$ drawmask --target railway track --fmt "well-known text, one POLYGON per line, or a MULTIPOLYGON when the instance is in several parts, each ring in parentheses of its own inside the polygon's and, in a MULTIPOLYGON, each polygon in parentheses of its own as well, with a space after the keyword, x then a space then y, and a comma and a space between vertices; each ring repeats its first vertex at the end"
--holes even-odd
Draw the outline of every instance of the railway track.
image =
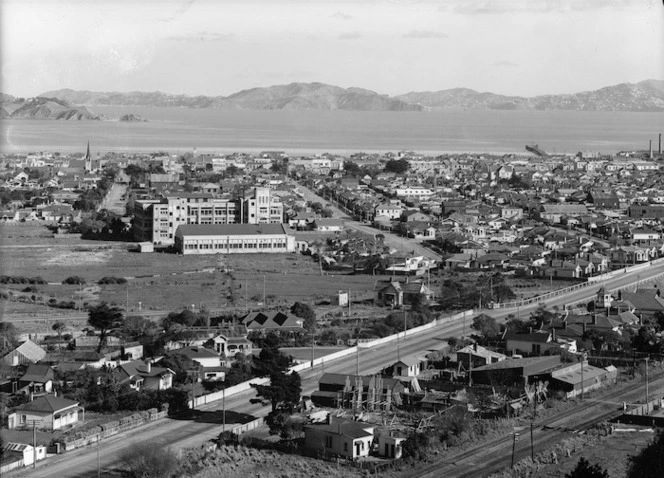
MULTIPOLYGON (((620 406, 623 402, 632 403, 645 395, 640 385, 638 387, 624 388, 609 391, 601 395, 601 400, 588 399, 572 410, 567 410, 534 422, 532 430, 532 448, 536 454, 546 450, 566 438, 582 432, 595 424, 615 418, 622 413, 620 406)), ((409 476, 417 478, 433 478, 441 476, 459 478, 484 477, 510 466, 512 455, 513 438, 511 434, 481 443, 468 450, 442 459, 413 471, 409 476)), ((520 438, 515 447, 514 458, 515 463, 531 455, 531 435, 530 424, 524 424, 520 431, 520 438)), ((652 392, 664 389, 664 370, 652 374, 650 385, 652 392)))

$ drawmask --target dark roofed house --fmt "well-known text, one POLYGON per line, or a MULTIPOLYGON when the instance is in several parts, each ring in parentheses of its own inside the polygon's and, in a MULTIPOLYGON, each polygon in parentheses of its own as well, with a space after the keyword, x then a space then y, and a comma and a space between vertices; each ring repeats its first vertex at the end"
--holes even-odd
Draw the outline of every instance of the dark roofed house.
POLYGON ((136 390, 144 389, 155 390, 165 390, 172 387, 173 376, 176 374, 170 369, 163 367, 154 367, 151 362, 147 361, 144 362, 139 360, 119 365, 115 370, 119 377, 119 383, 128 383, 130 387, 136 390))
POLYGON ((533 357, 518 359, 512 359, 501 361, 483 366, 472 370, 471 375, 472 382, 479 384, 509 386, 514 385, 518 386, 523 385, 528 382, 529 377, 540 374, 561 364, 561 357, 556 355, 542 357, 533 357))
POLYGON ((288 312, 271 311, 269 312, 257 312, 251 313, 241 319, 242 323, 246 327, 248 331, 299 331, 303 330, 303 320, 288 312))
POLYGON ((25 390, 26 393, 51 393, 54 377, 54 370, 50 365, 44 364, 30 364, 27 368, 25 374, 19 379, 19 387, 25 390))
POLYGON ((40 429, 51 430, 57 430, 76 423, 79 421, 79 413, 82 412, 84 418, 84 409, 80 407, 78 402, 64 398, 48 395, 34 400, 16 407, 13 412, 8 417, 8 429, 28 427, 32 427, 32 422, 36 423, 36 427, 40 429))

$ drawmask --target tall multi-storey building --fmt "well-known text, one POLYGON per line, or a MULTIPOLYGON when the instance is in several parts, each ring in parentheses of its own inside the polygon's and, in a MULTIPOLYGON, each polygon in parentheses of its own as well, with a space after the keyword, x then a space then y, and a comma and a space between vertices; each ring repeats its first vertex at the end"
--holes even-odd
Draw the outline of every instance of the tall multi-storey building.
POLYGON ((278 198, 272 196, 269 188, 263 187, 255 187, 253 191, 252 195, 243 199, 243 216, 241 222, 251 224, 260 224, 283 223, 283 205, 278 198))
POLYGON ((269 188, 254 188, 252 196, 242 198, 224 198, 205 193, 171 193, 163 195, 160 199, 135 201, 133 230, 135 240, 152 242, 158 245, 173 245, 175 241, 175 233, 179 225, 196 224, 204 224, 215 225, 241 223, 256 224, 283 223, 283 204, 271 196, 269 188))

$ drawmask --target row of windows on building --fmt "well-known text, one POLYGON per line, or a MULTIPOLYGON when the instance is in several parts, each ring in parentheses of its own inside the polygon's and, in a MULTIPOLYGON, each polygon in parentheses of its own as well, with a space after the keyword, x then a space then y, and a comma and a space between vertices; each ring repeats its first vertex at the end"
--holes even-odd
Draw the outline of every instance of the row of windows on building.
POLYGON ((261 249, 284 248, 286 247, 286 241, 277 241, 273 243, 267 242, 257 243, 253 242, 237 243, 229 243, 225 242, 221 243, 205 243, 201 244, 188 242, 184 244, 184 249, 189 250, 212 250, 235 249, 261 249))

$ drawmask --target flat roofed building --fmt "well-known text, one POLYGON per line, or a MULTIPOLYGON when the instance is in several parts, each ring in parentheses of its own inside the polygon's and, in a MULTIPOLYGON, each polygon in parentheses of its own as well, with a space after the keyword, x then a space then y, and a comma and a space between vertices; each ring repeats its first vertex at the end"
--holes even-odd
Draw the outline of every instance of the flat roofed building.
POLYGON ((283 224, 238 224, 216 225, 195 225, 191 224, 178 227, 175 236, 175 247, 178 253, 185 254, 210 254, 221 253, 225 254, 238 253, 279 253, 296 252, 294 236, 287 234, 283 224))

